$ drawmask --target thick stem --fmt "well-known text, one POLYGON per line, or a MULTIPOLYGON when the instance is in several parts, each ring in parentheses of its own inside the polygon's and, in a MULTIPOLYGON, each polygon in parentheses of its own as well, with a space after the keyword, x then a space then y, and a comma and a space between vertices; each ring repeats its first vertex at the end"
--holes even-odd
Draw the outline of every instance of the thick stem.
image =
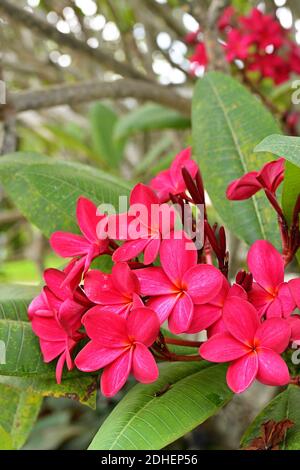
POLYGON ((165 342, 165 343, 169 344, 185 346, 190 347, 200 347, 202 344, 202 342, 179 339, 167 337, 164 338, 165 342))

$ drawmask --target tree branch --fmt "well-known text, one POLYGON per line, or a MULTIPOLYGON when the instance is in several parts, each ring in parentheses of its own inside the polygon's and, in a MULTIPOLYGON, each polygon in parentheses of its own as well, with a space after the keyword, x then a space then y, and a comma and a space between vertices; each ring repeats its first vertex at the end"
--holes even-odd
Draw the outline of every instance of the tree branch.
POLYGON ((103 99, 109 98, 114 99, 122 99, 130 97, 145 101, 149 100, 174 109, 185 115, 190 116, 191 106, 191 101, 179 95, 175 91, 157 84, 150 83, 132 79, 120 79, 112 82, 92 81, 88 81, 72 85, 65 85, 53 86, 38 90, 11 93, 9 97, 9 105, 17 112, 29 110, 34 110, 67 104, 71 105, 103 99))
POLYGON ((143 2, 146 7, 151 11, 158 17, 162 18, 167 26, 173 31, 181 38, 186 34, 186 30, 180 22, 175 19, 172 13, 172 9, 169 8, 168 5, 162 5, 158 3, 154 0, 144 0, 143 2))
POLYGON ((34 31, 48 39, 51 39, 62 46, 66 46, 71 49, 88 57, 95 60, 105 67, 125 77, 140 78, 146 79, 144 76, 127 64, 116 60, 109 54, 107 54, 99 49, 92 48, 86 43, 77 39, 74 35, 61 33, 61 32, 44 20, 29 12, 15 5, 9 0, 0 0, 0 9, 13 20, 34 31))

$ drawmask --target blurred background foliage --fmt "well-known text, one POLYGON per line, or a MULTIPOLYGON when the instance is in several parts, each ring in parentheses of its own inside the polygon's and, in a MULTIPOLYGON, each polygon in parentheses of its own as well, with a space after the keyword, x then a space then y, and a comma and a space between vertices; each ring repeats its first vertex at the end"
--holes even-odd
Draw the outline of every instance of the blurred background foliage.
MULTIPOLYGON (((190 119, 185 111, 181 113, 178 104, 168 107, 160 103, 159 95, 151 102, 131 95, 98 101, 96 97, 89 96, 88 81, 95 80, 111 83, 122 77, 120 70, 101 61, 96 51, 102 51, 115 62, 128 65, 129 74, 134 71, 147 83, 159 84, 162 90, 173 91, 187 99, 191 98, 196 77, 190 76, 188 58, 190 51, 184 40, 185 33, 197 30, 202 13, 208 13, 214 5, 221 10, 230 3, 241 13, 246 13, 254 6, 260 5, 266 11, 275 13, 284 28, 289 29, 300 44, 300 2, 296 0, 268 0, 264 2, 245 0, 220 1, 190 0, 29 0, 8 1, 0 1, 0 78, 6 85, 8 105, 1 111, 2 126, 0 133, 3 154, 17 150, 35 152, 62 159, 81 162, 104 170, 132 182, 139 181, 146 182, 159 171, 167 167, 176 153, 191 142, 190 119), (19 92, 34 91, 57 85, 71 86, 79 82, 86 83, 88 99, 49 107, 24 110, 16 115, 9 106, 9 96, 19 92), (23 18, 22 11, 36 18, 39 27, 30 27, 30 21, 23 18), (18 9, 11 11, 6 5, 10 3, 18 9)), ((61 267, 61 260, 51 253, 47 241, 39 231, 28 223, 11 203, 0 187, 0 282, 41 283, 41 274, 45 267, 61 267)), ((50 398, 46 399, 38 421, 24 449, 85 449, 98 428, 120 397, 113 400, 98 399, 97 413, 71 400, 50 398)), ((237 448, 241 432, 254 416, 260 407, 270 399, 273 392, 267 391, 261 394, 262 404, 257 401, 257 387, 241 397, 237 397, 217 418, 213 418, 181 441, 173 444, 173 448, 237 448), (233 430, 230 437, 227 432, 228 425, 233 430)), ((262 84, 261 92, 284 111, 290 110, 292 88, 290 81, 276 88, 269 80, 262 84)), ((244 264, 244 248, 232 235, 230 241, 234 253, 233 264, 244 264)), ((213 218, 217 220, 213 207, 209 207, 213 218)))

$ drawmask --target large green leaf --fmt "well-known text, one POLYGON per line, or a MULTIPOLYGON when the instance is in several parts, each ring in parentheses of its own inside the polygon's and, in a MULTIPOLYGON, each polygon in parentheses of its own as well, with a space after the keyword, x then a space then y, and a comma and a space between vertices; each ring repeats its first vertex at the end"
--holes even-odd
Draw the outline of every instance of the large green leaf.
POLYGON ((77 231, 75 208, 78 197, 82 195, 88 197, 96 204, 109 203, 118 209, 118 197, 129 193, 127 184, 101 171, 91 167, 71 162, 61 161, 36 154, 24 153, 15 153, 1 158, 0 167, 0 180, 9 196, 22 213, 48 237, 56 230, 77 231))
POLYGON ((185 117, 178 112, 156 104, 146 104, 127 114, 119 120, 115 127, 114 134, 115 139, 119 140, 138 132, 144 131, 166 129, 172 128, 177 129, 184 129, 190 127, 190 119, 185 117))
POLYGON ((264 195, 259 193, 248 201, 228 201, 225 195, 228 184, 233 180, 252 170, 257 170, 270 159, 270 155, 254 153, 253 149, 263 138, 271 133, 279 132, 278 127, 272 116, 255 97, 249 91, 233 78, 217 72, 211 72, 198 81, 194 93, 192 111, 193 145, 193 152, 199 163, 204 177, 206 187, 216 210, 225 224, 237 235, 249 244, 253 243, 256 239, 266 238, 277 245, 279 240, 275 217, 271 208, 264 195))
POLYGON ((160 365, 160 377, 155 383, 146 385, 140 384, 134 386, 113 411, 103 424, 89 447, 92 450, 140 450, 161 449, 193 429, 215 413, 230 400, 232 394, 226 385, 225 374, 226 367, 222 365, 209 365, 205 363, 188 363, 164 363, 160 365))
POLYGON ((294 426, 287 431, 285 440, 282 444, 282 449, 289 450, 300 450, 300 409, 299 405, 300 401, 300 388, 291 384, 285 391, 280 394, 267 405, 262 412, 258 415, 250 426, 246 431, 241 441, 242 448, 248 446, 254 438, 260 436, 261 432, 261 425, 271 419, 276 421, 276 422, 288 419, 294 422, 294 426))
POLYGON ((296 165, 300 168, 300 137, 283 136, 283 135, 274 134, 268 136, 261 141, 255 148, 255 152, 269 152, 274 154, 280 157, 283 157, 287 160, 296 165))
POLYGON ((118 167, 124 152, 124 140, 122 139, 117 142, 113 139, 114 129, 118 121, 118 116, 111 108, 101 103, 96 103, 90 107, 90 117, 93 146, 96 153, 101 161, 105 161, 108 167, 118 167))
POLYGON ((55 365, 43 362, 38 340, 34 333, 28 320, 27 310, 28 304, 33 297, 38 292, 37 288, 19 285, 15 286, 9 286, 1 285, 0 290, 0 354, 0 384, 23 390, 30 391, 41 396, 70 397, 94 408, 96 395, 95 378, 90 375, 86 375, 79 372, 67 373, 60 386, 55 383, 55 365))
POLYGON ((6 448, 17 449, 23 446, 37 418, 42 402, 42 395, 26 390, 20 390, 9 385, 3 384, 0 383, 0 407, 1 411, 0 416, 0 449, 2 450, 6 448))

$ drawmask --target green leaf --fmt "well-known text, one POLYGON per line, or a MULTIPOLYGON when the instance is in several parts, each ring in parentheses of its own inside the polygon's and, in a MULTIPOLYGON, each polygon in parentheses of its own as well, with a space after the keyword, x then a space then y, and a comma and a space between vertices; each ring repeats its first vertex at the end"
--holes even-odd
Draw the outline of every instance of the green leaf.
POLYGON ((0 180, 10 198, 23 214, 48 237, 56 230, 77 231, 75 212, 77 198, 82 195, 91 199, 95 204, 108 203, 112 204, 118 210, 118 199, 120 195, 128 196, 129 192, 128 187, 125 183, 101 171, 91 167, 71 162, 60 161, 37 154, 25 153, 15 153, 1 158, 0 167, 0 180))
POLYGON ((42 402, 42 396, 27 390, 20 390, 8 385, 0 383, 0 407, 1 411, 0 418, 0 449, 3 450, 3 448, 19 449, 26 441, 39 413, 42 402))
POLYGON ((300 137, 283 136, 283 135, 274 134, 270 135, 264 139, 255 147, 254 152, 269 152, 274 154, 280 157, 283 157, 287 160, 299 167, 300 167, 300 137))
POLYGON ((232 394, 226 385, 225 376, 226 367, 222 365, 209 365, 205 363, 188 363, 164 363, 160 365, 160 377, 156 382, 148 385, 141 384, 135 385, 117 406, 103 424, 90 445, 89 450, 142 450, 161 449, 193 429, 215 413, 230 400, 232 394))
POLYGON ((294 422, 294 426, 287 431, 285 440, 282 444, 282 450, 299 450, 300 446, 300 409, 299 405, 300 399, 300 388, 291 384, 287 389, 270 402, 256 418, 246 431, 241 441, 241 446, 244 447, 248 446, 254 438, 258 437, 261 433, 260 429, 262 424, 271 419, 277 421, 276 422, 288 419, 294 422))
POLYGON ((95 378, 77 371, 66 373, 61 385, 57 385, 55 379, 55 363, 45 364, 42 357, 38 339, 34 333, 28 320, 27 309, 29 303, 38 292, 37 288, 20 285, 16 286, 10 286, 0 285, 0 384, 11 386, 18 389, 24 389, 40 396, 69 397, 95 408, 96 391, 95 378))
POLYGON ((122 139, 138 132, 154 130, 169 129, 185 129, 190 127, 190 120, 178 112, 156 104, 146 104, 141 106, 130 113, 119 119, 119 120, 115 127, 114 134, 115 139, 118 140, 122 139))
POLYGON ((94 149, 101 161, 105 161, 108 167, 118 167, 122 158, 124 150, 124 140, 122 139, 117 142, 113 140, 114 129, 118 121, 118 116, 111 108, 101 103, 97 103, 90 107, 90 116, 92 139, 94 149))
POLYGON ((298 197, 300 194, 300 167, 297 166, 287 161, 285 164, 285 174, 283 187, 282 200, 282 205, 285 217, 289 223, 291 223, 293 214, 294 207, 298 197))
POLYGON ((212 200, 214 206, 225 224, 238 236, 248 244, 252 244, 255 240, 265 238, 278 245, 279 239, 276 218, 262 191, 248 201, 228 201, 225 194, 228 184, 233 180, 252 170, 257 170, 270 159, 270 155, 258 155, 254 153, 253 149, 262 138, 271 133, 279 132, 278 127, 272 116, 254 96, 236 80, 226 75, 216 72, 207 73, 204 78, 199 80, 195 88, 192 109, 193 151, 203 173, 205 185, 212 200))

